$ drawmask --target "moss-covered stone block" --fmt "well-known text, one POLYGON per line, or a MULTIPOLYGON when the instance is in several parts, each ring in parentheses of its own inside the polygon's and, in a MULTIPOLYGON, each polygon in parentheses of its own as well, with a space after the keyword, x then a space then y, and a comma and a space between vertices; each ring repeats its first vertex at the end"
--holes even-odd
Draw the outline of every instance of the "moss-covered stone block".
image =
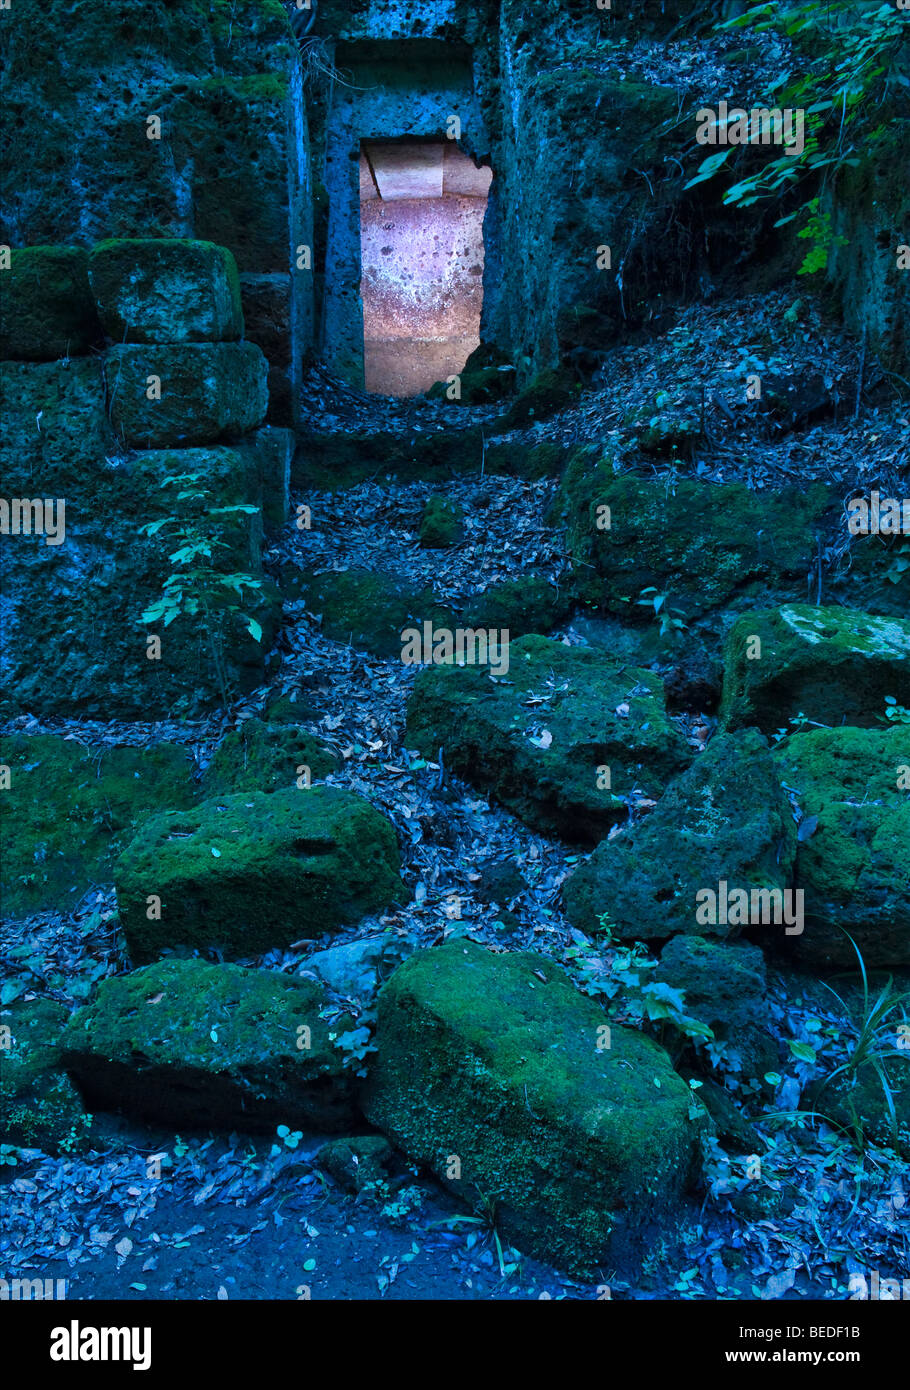
POLYGON ((355 568, 343 571, 334 571, 308 577, 303 584, 307 607, 321 619, 323 633, 333 640, 348 643, 382 657, 400 656, 402 651, 402 633, 406 628, 419 627, 425 620, 450 626, 453 621, 450 612, 439 603, 428 589, 418 589, 401 577, 383 572, 355 568))
POLYGON ((548 580, 533 576, 525 576, 493 585, 466 602, 465 623, 468 627, 505 630, 514 638, 532 634, 546 635, 567 617, 572 608, 572 596, 565 586, 560 588, 548 580))
POLYGON ((516 429, 537 422, 572 404, 578 392, 578 385, 570 372, 557 368, 548 368, 541 372, 520 392, 502 420, 503 429, 516 429))
POLYGON ((347 1015, 324 1017, 328 1000, 318 984, 274 972, 172 958, 102 982, 92 1003, 74 1013, 60 1040, 65 1067, 75 1076, 91 1105, 179 1127, 267 1130, 283 1123, 332 1132, 345 1129, 353 1119, 354 1071, 344 1065, 345 1053, 338 1040, 355 1025, 347 1015))
POLYGON ((322 785, 271 792, 245 792, 206 800, 193 811, 149 819, 115 864, 115 879, 120 918, 133 961, 147 962, 166 949, 218 950, 230 958, 249 956, 333 930, 405 899, 406 893, 399 876, 399 854, 393 825, 364 799, 347 791, 322 785))
POLYGON ((72 246, 46 245, 12 250, 10 268, 0 271, 0 358, 27 360, 51 360, 84 354, 100 341, 101 330, 90 291, 87 272, 88 254, 84 249, 72 246))
POLYGON ((296 446, 296 439, 292 430, 267 425, 255 431, 237 444, 237 448, 250 454, 258 480, 264 530, 271 532, 280 530, 288 520, 290 505, 289 497, 290 469, 296 446))
POLYGON ((156 343, 215 342, 239 339, 243 334, 239 275, 234 257, 225 247, 198 240, 171 238, 110 238, 94 246, 88 261, 89 280, 102 325, 114 343, 156 343))
POLYGON ((778 1045, 769 1030, 763 1005, 768 982, 761 948, 742 941, 721 943, 697 936, 681 935, 673 938, 662 950, 657 979, 684 993, 685 1012, 710 1026, 717 1043, 723 1044, 723 1066, 725 1071, 742 1073, 747 1079, 759 1079, 777 1066, 779 1059, 778 1045))
POLYGON ((86 1147, 91 1119, 86 1113, 79 1093, 63 1069, 59 1040, 69 1016, 65 1007, 47 998, 14 1003, 0 1013, 0 1026, 9 1030, 8 1044, 0 1056, 0 1142, 24 1148, 36 1148, 51 1154, 68 1154, 86 1147))
POLYGON ((44 910, 71 911, 92 886, 113 882, 113 862, 143 819, 156 810, 180 810, 192 804, 195 794, 192 778, 195 763, 187 750, 165 742, 149 748, 121 746, 87 747, 79 742, 54 735, 6 736, 0 745, 0 762, 9 768, 10 786, 0 793, 3 818, 3 915, 11 919, 44 910))
POLYGON ((868 966, 910 966, 910 726, 897 725, 888 729, 837 728, 808 730, 794 734, 774 752, 779 779, 794 791, 808 826, 817 825, 798 843, 797 880, 805 895, 805 931, 789 939, 795 953, 816 965, 856 967, 857 956, 845 933, 853 938, 868 966))
MULTIPOLYGON (((717 736, 665 793, 648 817, 600 844, 588 860, 577 868, 563 888, 566 911, 572 924, 589 933, 597 932, 600 915, 606 914, 618 936, 636 941, 680 934, 738 936, 743 926, 699 921, 699 891, 707 888, 719 894, 722 880, 732 889, 743 889, 751 895, 754 890, 784 890, 791 886, 796 854, 796 828, 765 739, 753 729, 734 737, 717 736)), ((768 933, 785 931, 782 924, 762 927, 768 933)))
POLYGON ((728 729, 753 724, 769 735, 801 716, 825 724, 875 725, 884 714, 886 697, 891 696, 900 704, 910 705, 910 620, 872 615, 844 608, 788 605, 745 614, 735 623, 727 639, 721 718, 728 729))
POLYGON ((528 636, 509 643, 508 680, 492 680, 489 667, 448 665, 428 667, 420 672, 407 707, 408 744, 433 757, 442 745, 446 766, 496 796, 498 800, 533 827, 576 840, 598 839, 628 813, 621 796, 640 786, 654 796, 689 760, 684 739, 667 718, 661 679, 645 670, 621 666, 597 651, 564 645, 539 636, 528 636))
POLYGON ((438 495, 434 495, 428 500, 421 519, 419 531, 419 540, 421 547, 431 549, 444 549, 457 545, 464 536, 464 513, 460 505, 438 495))
POLYGON ((249 719, 236 731, 229 733, 218 747, 202 778, 202 793, 208 797, 244 791, 272 791, 293 786, 300 782, 321 780, 341 766, 341 758, 321 739, 292 726, 266 723, 257 719, 249 719))
POLYGON ((396 971, 379 995, 376 1047, 363 1101, 364 1114, 415 1162, 428 1165, 461 1201, 493 1208, 498 1231, 519 1247, 577 1275, 592 1276, 598 1268, 615 1268, 647 1234, 647 1227, 672 1211, 697 1165, 698 1139, 705 1122, 662 1048, 638 1032, 611 1025, 608 1046, 604 1045, 606 1017, 596 1002, 578 993, 553 961, 528 953, 492 954, 473 942, 460 941, 415 954, 396 971))
POLYGON ((105 358, 105 377, 112 422, 126 444, 134 447, 189 446, 241 435, 261 424, 266 414, 268 365, 260 349, 249 343, 188 343, 176 345, 132 345, 111 347, 105 358))
POLYGON ((318 1165, 348 1191, 358 1194, 386 1181, 387 1170, 393 1158, 393 1150, 387 1139, 380 1135, 366 1135, 332 1140, 322 1146, 317 1155, 318 1165))
POLYGON ((643 623, 653 614, 648 602, 639 603, 646 589, 664 596, 664 608, 689 620, 737 600, 764 592, 770 584, 790 583, 794 596, 805 593, 805 578, 815 546, 815 528, 830 502, 827 490, 819 485, 796 491, 759 495, 740 483, 719 485, 681 478, 672 483, 615 473, 606 461, 592 466, 590 458, 579 452, 569 463, 559 505, 566 522, 567 542, 583 595, 606 611, 643 623))

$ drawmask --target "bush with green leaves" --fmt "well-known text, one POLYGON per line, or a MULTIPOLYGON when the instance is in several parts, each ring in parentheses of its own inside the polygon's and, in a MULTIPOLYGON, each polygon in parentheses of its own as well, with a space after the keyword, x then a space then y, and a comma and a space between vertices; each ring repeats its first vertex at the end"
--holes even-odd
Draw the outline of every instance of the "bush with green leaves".
POLYGON ((263 580, 248 573, 226 570, 220 562, 232 548, 225 537, 231 525, 229 518, 256 514, 260 509, 252 504, 213 505, 213 493, 205 486, 204 475, 197 472, 165 478, 162 485, 177 488, 178 512, 142 525, 139 532, 150 538, 162 533, 175 547, 168 555, 170 570, 164 582, 160 598, 147 607, 140 618, 145 625, 163 622, 164 628, 183 616, 197 621, 208 644, 212 665, 225 708, 230 702, 224 649, 233 629, 240 623, 255 641, 262 641, 262 626, 245 610, 245 594, 254 597, 263 588, 263 580))
MULTIPOLYGON (((775 226, 798 220, 797 236, 811 242, 798 274, 810 274, 826 269, 831 246, 845 242, 833 232, 829 213, 823 209, 823 196, 841 169, 873 159, 878 145, 890 133, 885 106, 896 87, 908 84, 897 63, 898 49, 910 39, 909 17, 887 2, 875 7, 850 0, 830 0, 823 6, 807 0, 794 4, 761 3, 716 27, 722 30, 745 27, 757 32, 777 30, 796 42, 800 66, 771 80, 757 105, 804 112, 804 147, 800 153, 782 152, 727 187, 722 202, 744 209, 763 200, 782 200, 796 190, 807 194, 796 208, 781 215, 775 226)), ((750 146, 727 146, 705 158, 687 188, 718 176, 731 158, 743 170, 750 146)))

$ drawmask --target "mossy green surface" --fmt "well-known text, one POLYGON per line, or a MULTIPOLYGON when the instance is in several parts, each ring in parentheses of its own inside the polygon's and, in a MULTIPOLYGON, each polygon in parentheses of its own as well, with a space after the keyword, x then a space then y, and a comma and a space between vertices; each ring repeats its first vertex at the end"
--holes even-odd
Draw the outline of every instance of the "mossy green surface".
POLYGON ((212 966, 198 960, 164 960, 140 970, 102 982, 92 1003, 74 1013, 60 1040, 63 1059, 92 1105, 105 1109, 120 1109, 146 1119, 187 1127, 227 1126, 233 1129, 265 1130, 283 1123, 333 1131, 345 1128, 353 1118, 354 1071, 344 1066, 344 1050, 335 1044, 354 1025, 348 1016, 325 1018, 327 998, 315 983, 270 971, 250 970, 230 965, 212 966))
POLYGON ((382 1135, 366 1135, 332 1140, 320 1147, 317 1157, 317 1164, 343 1187, 356 1194, 385 1181, 386 1168, 393 1155, 392 1147, 382 1135))
POLYGON ((744 614, 734 625, 727 639, 721 718, 728 729, 752 724, 769 734, 785 727, 799 715, 823 724, 875 725, 884 713, 887 695, 910 707, 910 620, 876 616, 844 608, 793 604, 744 614))
POLYGON ((10 787, 0 793, 3 818, 3 865, 2 912, 7 919, 45 910, 72 911, 89 888, 111 883, 114 860, 144 818, 158 810, 179 810, 192 804, 195 793, 192 778, 194 763, 187 749, 163 742, 151 747, 87 747, 55 735, 5 736, 0 747, 0 761, 10 768, 10 787))
POLYGON ((103 327, 115 343, 171 343, 235 340, 243 335, 239 274, 232 252, 211 242, 174 238, 109 238, 94 246, 88 260, 89 281, 103 327))
POLYGON ((417 953, 400 967, 380 992, 375 1054, 363 1098, 364 1114, 415 1162, 426 1164, 459 1198, 475 1207, 491 1203, 500 1236, 574 1274, 592 1276, 600 1267, 614 1267, 625 1242, 643 1237, 649 1224, 670 1212, 693 1172, 702 1119, 689 1119, 690 1095, 662 1048, 638 1032, 612 1026, 609 1047, 603 1045, 606 1017, 598 1005, 575 990, 557 964, 530 953, 493 954, 471 941, 461 941, 417 953))
POLYGON ((464 513, 460 505, 452 502, 439 494, 429 497, 421 519, 419 533, 419 540, 421 547, 431 549, 444 549, 457 545, 464 535, 464 513))
MULTIPOLYGON (((647 817, 609 841, 604 839, 587 862, 578 867, 564 886, 565 911, 574 926, 592 934, 597 931, 599 915, 606 913, 619 937, 635 940, 667 937, 677 933, 739 935, 740 926, 698 924, 696 916, 698 890, 717 889, 722 879, 733 889, 786 889, 792 882, 796 851, 796 832, 790 808, 780 785, 766 741, 753 729, 734 737, 717 736, 672 785, 647 817)), ((763 930, 782 933, 785 927, 769 925, 763 930)))
POLYGON ((655 796, 688 759, 685 742, 666 716, 662 681, 649 671, 621 666, 596 651, 563 645, 540 636, 527 636, 510 643, 507 680, 493 681, 487 666, 434 666, 421 670, 408 704, 406 736, 410 745, 433 757, 442 745, 446 766, 494 795, 509 809, 536 828, 577 840, 597 840, 627 812, 619 796, 639 785, 655 796), (598 789, 599 768, 610 767, 610 789, 598 789))
POLYGON ((398 849, 393 825, 364 799, 350 792, 324 786, 271 792, 243 792, 207 800, 191 811, 149 819, 116 862, 114 876, 121 922, 133 962, 147 962, 167 949, 218 950, 230 958, 249 956, 352 923, 407 897, 399 875, 398 849), (150 894, 161 899, 160 921, 148 918, 150 894))
POLYGON ((90 291, 87 272, 88 254, 84 249, 72 246, 44 245, 12 250, 10 267, 0 272, 2 287, 0 294, 0 358, 27 360, 52 360, 86 353, 101 340, 101 330, 90 291))
POLYGON ((818 819, 816 828, 798 846, 796 881, 805 893, 806 928, 801 936, 790 938, 794 952, 817 965, 855 967, 856 954, 844 932, 851 934, 868 966, 910 966, 910 790, 910 725, 896 725, 887 729, 816 729, 794 734, 774 753, 780 781, 793 789, 805 817, 818 819))
POLYGON ((271 791, 296 785, 298 777, 306 776, 298 770, 306 766, 313 781, 321 780, 341 766, 341 760, 322 739, 289 725, 263 723, 257 719, 248 719, 239 729, 228 734, 219 746, 202 776, 202 792, 206 797, 244 791, 271 791))
POLYGON ((815 546, 815 525, 831 503, 826 489, 819 485, 770 495, 755 493, 741 483, 719 485, 687 479, 647 480, 614 472, 608 461, 592 466, 590 457, 578 452, 568 466, 559 505, 566 522, 567 542, 583 595, 608 612, 643 622, 652 614, 648 606, 637 602, 646 588, 664 595, 667 612, 677 610, 688 620, 720 608, 734 600, 762 593, 769 585, 790 581, 794 598, 805 593, 805 577, 815 546))
POLYGON ((402 650, 402 632, 409 627, 420 627, 424 620, 447 626, 454 624, 450 612, 434 598, 431 589, 420 590, 397 576, 379 571, 353 568, 345 571, 327 572, 304 579, 304 591, 308 609, 322 618, 322 634, 336 641, 348 643, 382 657, 400 657, 402 650))
POLYGON ((538 374, 518 395, 502 421, 503 429, 519 428, 546 418, 573 403, 578 393, 577 385, 571 373, 562 369, 547 368, 538 374))
POLYGON ((569 615, 572 603, 571 594, 565 586, 558 587, 549 581, 535 576, 526 576, 491 585, 481 594, 476 595, 466 601, 464 623, 467 627, 506 630, 514 638, 531 634, 546 635, 569 615))
POLYGON ((104 370, 113 426, 126 444, 139 449, 204 444, 242 435, 262 424, 268 406, 268 364, 260 349, 251 343, 185 343, 181 344, 114 346, 107 351, 104 370), (149 398, 151 376, 160 381, 160 398, 149 398))
POLYGON ((65 1007, 47 998, 14 1003, 0 1013, 0 1028, 9 1029, 8 1045, 0 1051, 0 1142, 26 1148, 37 1148, 52 1154, 70 1153, 86 1146, 90 1122, 78 1091, 63 1070, 58 1042, 69 1016, 65 1007))

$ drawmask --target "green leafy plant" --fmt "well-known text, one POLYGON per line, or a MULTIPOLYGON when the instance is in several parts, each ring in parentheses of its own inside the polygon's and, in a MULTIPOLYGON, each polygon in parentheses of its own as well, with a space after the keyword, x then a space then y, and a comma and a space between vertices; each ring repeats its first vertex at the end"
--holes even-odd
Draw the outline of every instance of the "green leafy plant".
MULTIPOLYGON (((277 1134, 286 1148, 293 1150, 297 1148, 303 1136, 301 1131, 291 1131, 288 1125, 282 1124, 277 1127, 277 1134)), ((277 1145, 273 1147, 273 1152, 280 1152, 280 1148, 277 1145)))
MULTIPOLYGON (((794 70, 775 77, 762 96, 761 106, 804 112, 803 150, 780 154, 726 188, 722 202, 744 209, 763 200, 780 200, 797 188, 809 186, 809 194, 795 209, 778 218, 778 227, 796 219, 802 224, 797 234, 811 243, 798 273, 810 275, 826 268, 831 247, 846 242, 832 230, 829 214, 821 209, 821 198, 844 167, 858 166, 873 156, 877 145, 889 131, 882 110, 894 72, 894 59, 907 31, 904 17, 893 4, 883 4, 874 10, 855 5, 855 0, 828 0, 823 8, 809 0, 783 6, 764 2, 717 26, 721 30, 748 27, 758 32, 777 29, 792 40, 812 39, 817 51, 794 70)), ((737 153, 740 164, 748 146, 729 146, 706 157, 688 187, 719 176, 729 158, 737 153)))
POLYGON ((17 1148, 13 1145, 2 1143, 0 1146, 0 1166, 17 1166, 19 1161, 17 1148))
POLYGON ((213 669, 225 708, 230 703, 225 660, 225 645, 231 630, 240 622, 255 641, 262 641, 262 627, 244 608, 244 595, 256 596, 264 581, 248 573, 226 571, 218 561, 232 548, 224 537, 229 528, 228 518, 256 514, 260 509, 250 504, 212 505, 213 495, 200 472, 166 478, 163 485, 179 488, 175 500, 181 511, 142 525, 139 533, 151 538, 163 533, 175 547, 168 555, 170 571, 164 581, 161 596, 140 615, 144 625, 162 622, 165 628, 182 616, 197 620, 208 643, 213 669))
MULTIPOLYGON (((478 1238, 483 1232, 487 1232, 495 1247, 500 1276, 504 1279, 521 1272, 521 1258, 506 1259, 506 1252, 496 1224, 496 1200, 480 1194, 478 1215, 459 1215, 430 1223, 433 1226, 444 1227, 451 1230, 464 1225, 477 1227, 478 1232, 468 1236, 468 1249, 472 1248, 478 1238)), ((509 1248, 509 1254, 515 1258, 516 1252, 509 1248)))
MULTIPOLYGON (((861 1070, 872 1069, 880 1085, 895 1146, 897 1145, 899 1124, 894 1099, 895 1088, 889 1066, 898 1058, 906 1068, 909 1054, 897 1042, 899 1025, 907 1025, 910 1015, 910 991, 896 991, 891 976, 875 997, 871 993, 865 962, 858 946, 850 934, 844 931, 857 956, 863 989, 863 1000, 859 1023, 854 1022, 846 1003, 833 986, 823 982, 825 987, 838 1000, 846 1015, 846 1025, 852 1035, 847 1059, 824 1077, 821 1090, 841 1078, 849 1088, 855 1085, 861 1070)), ((847 1095, 854 1129, 859 1145, 863 1147, 864 1135, 862 1118, 850 1103, 848 1090, 847 1095)))
POLYGON ((636 602, 638 606, 651 608, 659 624, 660 636, 663 637, 669 634, 680 634, 688 627, 681 615, 683 611, 675 607, 671 609, 667 605, 667 595, 659 593, 655 586, 650 586, 640 591, 640 597, 636 602))
POLYGON ((883 717, 887 721, 901 725, 910 725, 910 709, 899 704, 894 696, 886 696, 885 701, 886 709, 883 717))
POLYGON ((586 944, 577 943, 566 950, 565 959, 569 972, 583 993, 606 1000, 607 1015, 638 1027, 649 1027, 665 1045, 672 1040, 666 1038, 669 1026, 695 1044, 711 1043, 715 1035, 709 1027, 686 1013, 683 992, 661 981, 647 981, 647 973, 658 969, 658 961, 650 956, 642 943, 612 946, 613 925, 606 913, 599 918, 603 944, 613 950, 609 959, 600 955, 600 941, 597 950, 586 944))

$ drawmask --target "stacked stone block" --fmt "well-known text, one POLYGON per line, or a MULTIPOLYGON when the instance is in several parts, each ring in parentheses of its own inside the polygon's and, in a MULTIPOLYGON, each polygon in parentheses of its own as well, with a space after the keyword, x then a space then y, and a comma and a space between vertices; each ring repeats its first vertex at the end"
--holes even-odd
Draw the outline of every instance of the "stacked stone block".
MULTIPOLYGON (((168 569, 169 531, 147 538, 143 525, 180 513, 179 488, 166 480, 194 474, 208 495, 207 506, 253 505, 258 511, 223 518, 223 567, 261 577, 262 523, 279 526, 287 513, 287 478, 294 437, 286 430, 261 426, 268 405, 268 366, 260 349, 244 340, 237 266, 230 252, 211 243, 173 238, 107 240, 88 252, 74 247, 37 247, 9 252, 0 279, 0 403, 6 425, 0 467, 0 493, 6 499, 51 500, 63 521, 62 540, 24 531, 3 538, 2 713, 78 713, 88 717, 156 717, 201 712, 218 698, 210 661, 190 620, 180 618, 162 637, 161 659, 150 659, 141 613, 157 598, 168 569)), ((225 657, 231 687, 240 692, 261 683, 278 613, 278 597, 265 581, 254 611, 264 635, 258 644, 239 628, 225 657)))

